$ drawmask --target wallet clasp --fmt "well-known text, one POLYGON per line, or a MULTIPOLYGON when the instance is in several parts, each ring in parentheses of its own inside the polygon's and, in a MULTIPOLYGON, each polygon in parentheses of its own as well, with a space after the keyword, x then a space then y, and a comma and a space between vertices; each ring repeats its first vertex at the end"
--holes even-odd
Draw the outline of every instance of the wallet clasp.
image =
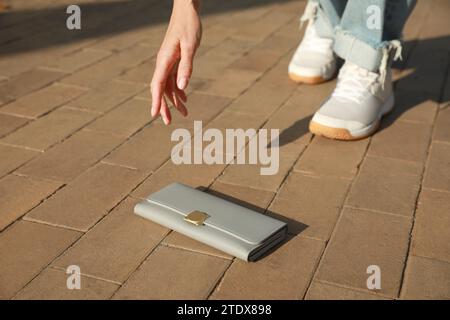
POLYGON ((209 215, 203 212, 197 210, 191 212, 187 215, 185 216, 184 220, 188 222, 197 226, 199 226, 203 225, 205 220, 210 217, 209 215))

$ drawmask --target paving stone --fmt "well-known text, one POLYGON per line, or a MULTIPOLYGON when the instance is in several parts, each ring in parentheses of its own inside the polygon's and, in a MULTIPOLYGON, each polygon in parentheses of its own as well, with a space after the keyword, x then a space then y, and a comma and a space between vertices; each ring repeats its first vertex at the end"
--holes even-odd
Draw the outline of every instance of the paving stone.
POLYGON ((249 263, 237 260, 232 264, 215 290, 211 298, 218 299, 302 299, 306 291, 321 254, 324 246, 322 242, 320 241, 299 237, 295 237, 290 239, 264 258, 254 263, 249 263))
POLYGON ((317 274, 316 279, 351 287, 356 288, 394 298, 398 295, 402 278, 403 269, 407 255, 411 222, 408 218, 396 216, 346 208, 343 212, 334 234, 328 245, 317 274), (381 289, 367 289, 367 280, 370 275, 366 273, 367 268, 372 265, 380 266, 381 275, 381 289))
POLYGON ((350 185, 349 181, 332 177, 321 177, 307 176, 296 173, 291 173, 275 198, 269 209, 269 215, 288 223, 288 231, 291 233, 304 235, 323 240, 328 240, 335 225, 342 207, 348 189, 350 185))
POLYGON ((423 300, 427 299, 440 300, 450 300, 450 264, 446 262, 413 256, 409 256, 408 263, 406 269, 405 274, 401 297, 402 299, 415 300, 423 300))
POLYGON ((86 90, 78 87, 64 85, 56 83, 24 96, 1 108, 1 112, 27 117, 36 118, 64 104, 82 94, 86 90))
POLYGON ((97 87, 109 81, 123 72, 134 67, 143 61, 150 58, 151 54, 146 47, 137 45, 100 61, 65 78, 61 81, 64 83, 93 88, 97 87))
POLYGON ((80 131, 69 138, 62 143, 57 145, 50 149, 40 156, 29 162, 17 171, 22 174, 45 178, 62 181, 70 181, 97 162, 122 142, 122 138, 112 136, 105 133, 84 131, 80 131))
POLYGON ((58 109, 53 112, 30 123, 4 138, 0 140, 1 143, 19 146, 22 146, 36 150, 44 151, 53 145, 59 142, 91 121, 95 118, 95 114, 83 111, 63 107, 58 109))
POLYGON ((174 182, 183 183, 195 188, 207 188, 225 168, 225 164, 218 164, 210 165, 202 164, 193 165, 195 164, 187 165, 176 165, 169 161, 168 161, 137 188, 132 193, 132 195, 138 198, 147 198, 149 195, 174 182))
POLYGON ((241 69, 248 70, 256 72, 263 72, 267 70, 273 66, 279 59, 280 55, 269 51, 265 51, 259 48, 254 50, 253 50, 230 65, 231 68, 241 69))
POLYGON ((0 152, 1 156, 0 167, 0 177, 1 177, 19 167, 34 157, 40 154, 39 152, 25 149, 11 146, 0 145, 0 152))
POLYGON ((13 298, 16 300, 102 300, 110 298, 119 287, 119 285, 101 280, 84 276, 82 275, 80 279, 81 289, 67 289, 67 279, 69 275, 63 270, 59 270, 51 268, 47 268, 33 280, 13 298))
POLYGON ((82 231, 87 231, 98 221, 104 216, 132 190, 143 179, 142 172, 121 167, 99 164, 81 175, 38 207, 33 210, 26 215, 25 219, 32 221, 43 222, 66 227, 82 231))
POLYGON ((393 124, 383 129, 373 136, 371 144, 368 151, 368 154, 412 161, 424 162, 427 154, 431 133, 431 126, 425 124, 401 122, 402 121, 398 121, 393 124))
POLYGON ((2 253, 2 258, 0 261, 0 295, 1 299, 10 299, 23 287, 36 276, 55 258, 82 235, 78 232, 30 222, 21 221, 16 223, 0 234, 0 250, 2 253))
MULTIPOLYGON (((270 164, 239 164, 233 163, 228 166, 223 175, 219 177, 219 181, 222 182, 234 185, 242 185, 264 190, 275 192, 281 184, 303 150, 305 146, 285 145, 284 147, 279 149, 279 159, 272 158, 270 164), (262 169, 272 167, 271 171, 272 175, 262 175, 262 169), (278 160, 278 169, 276 164, 278 160)), ((247 147, 245 150, 247 157, 250 150, 247 147)))
POLYGON ((151 59, 127 71, 122 75, 121 75, 119 79, 124 81, 133 82, 149 86, 151 82, 154 71, 156 60, 155 59, 151 59))
POLYGON ((158 247, 112 298, 117 299, 206 299, 228 266, 230 262, 227 260, 179 249, 166 247, 158 247))
POLYGON ((450 143, 450 130, 448 125, 450 122, 450 107, 446 107, 448 108, 441 109, 437 117, 435 125, 434 132, 433 140, 448 142, 450 143))
POLYGON ((164 238, 162 244, 166 246, 178 248, 191 251, 214 256, 225 259, 231 260, 233 257, 221 251, 200 242, 174 231, 172 231, 168 236, 164 238))
POLYGON ((205 124, 207 123, 223 109, 228 103, 230 99, 195 93, 189 97, 189 118, 182 118, 175 109, 173 113, 172 123, 169 127, 159 122, 159 118, 150 125, 146 127, 117 149, 105 158, 104 162, 108 163, 117 164, 139 169, 148 172, 155 170, 167 160, 170 158, 171 152, 176 143, 171 141, 171 136, 173 131, 178 128, 184 128, 190 131, 192 136, 194 120, 201 120, 205 124))
POLYGON ((195 65, 193 71, 193 76, 201 78, 210 79, 220 78, 227 67, 237 59, 231 56, 222 55, 217 53, 211 53, 207 52, 197 60, 196 59, 195 65))
POLYGON ((210 81, 206 83, 200 87, 196 89, 196 91, 216 95, 233 98, 238 96, 248 88, 260 77, 261 73, 253 70, 248 70, 237 68, 228 68, 220 74, 222 75, 216 79, 210 81))
POLYGON ((117 282, 123 283, 145 258, 159 243, 169 230, 142 218, 134 214, 134 206, 139 201, 129 198, 127 198, 100 222, 96 225, 61 257, 52 265, 65 269, 71 265, 79 265, 82 274, 93 276, 102 279, 106 279, 117 282))
POLYGON ((3 101, 10 99, 14 99, 31 92, 41 88, 63 77, 65 73, 57 71, 53 71, 44 69, 34 69, 23 73, 7 81, 0 84, 0 95, 3 101))
POLYGON ((84 50, 81 50, 62 57, 54 61, 49 62, 46 67, 52 68, 68 72, 74 72, 78 70, 93 64, 111 55, 111 52, 103 50, 82 49, 84 50))
POLYGON ((101 113, 105 113, 117 106, 121 104, 141 91, 144 90, 144 86, 140 84, 136 84, 120 81, 111 81, 106 83, 98 88, 89 91, 78 98, 70 102, 70 106, 73 107, 101 113))
POLYGON ((8 175, 1 179, 0 180, 0 193, 2 196, 0 199, 0 211, 2 214, 0 217, 0 231, 2 230, 21 216, 44 200, 62 186, 61 183, 48 180, 32 179, 27 177, 12 175, 8 175))
POLYGON ((450 144, 444 143, 432 143, 430 150, 430 154, 428 163, 425 172, 425 176, 423 185, 428 188, 439 189, 443 190, 450 191, 450 144))
POLYGON ((258 189, 250 188, 245 186, 231 185, 223 183, 216 181, 211 187, 209 192, 213 195, 217 196, 224 199, 238 204, 259 212, 263 213, 268 206, 272 200, 274 196, 273 192, 258 189))
POLYGON ((0 114, 0 138, 7 135, 12 132, 13 132, 26 124, 29 120, 25 118, 4 114, 0 114))
POLYGON ((415 163, 392 159, 373 157, 367 157, 361 166, 360 173, 353 185, 348 198, 347 204, 354 207, 376 210, 407 216, 412 216, 415 208, 415 204, 419 188, 419 184, 421 177, 421 166, 415 163))
POLYGON ((147 101, 138 99, 132 99, 127 101, 101 117, 85 128, 88 130, 99 131, 127 137, 131 135, 143 127, 151 121, 150 106, 147 101))
POLYGON ((411 254, 424 257, 433 258, 445 261, 450 262, 450 236, 447 231, 450 227, 450 194, 446 192, 440 192, 423 189, 419 199, 417 211, 415 217, 414 231, 412 241, 411 254))
POLYGON ((416 92, 397 90, 395 92, 395 106, 389 115, 386 116, 384 122, 388 122, 390 123, 394 121, 401 120, 431 124, 433 123, 438 107, 438 103, 434 100, 432 95, 420 92, 416 92))
POLYGON ((384 298, 378 295, 369 294, 367 293, 350 289, 324 283, 316 281, 313 281, 310 287, 306 296, 306 300, 384 300, 384 298))
POLYGON ((396 84, 396 88, 403 90, 432 94, 435 98, 439 97, 442 85, 444 82, 446 75, 446 67, 448 64, 448 55, 443 51, 431 51, 427 49, 427 51, 415 49, 407 62, 407 68, 415 68, 414 72, 403 78, 396 84))
POLYGON ((332 176, 347 178, 352 179, 358 171, 359 166, 362 161, 366 151, 369 139, 360 140, 349 143, 345 141, 337 141, 324 138, 317 136, 311 142, 294 167, 294 171, 302 172, 308 174, 332 176))

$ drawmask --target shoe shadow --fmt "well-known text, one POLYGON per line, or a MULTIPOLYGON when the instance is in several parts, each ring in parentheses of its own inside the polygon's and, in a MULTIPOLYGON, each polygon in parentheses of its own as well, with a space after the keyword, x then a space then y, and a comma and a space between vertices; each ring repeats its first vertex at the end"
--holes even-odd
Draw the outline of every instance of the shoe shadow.
POLYGON ((309 226, 300 222, 286 217, 282 215, 247 202, 229 195, 220 192, 215 190, 209 189, 203 186, 201 186, 196 189, 204 191, 207 190, 208 193, 217 197, 231 202, 255 211, 269 216, 273 218, 287 223, 288 227, 288 234, 284 241, 272 248, 261 256, 256 261, 260 260, 274 252, 287 243, 294 237, 304 231, 307 227, 309 226))
MULTIPOLYGON (((383 118, 379 131, 386 129, 406 113, 418 106, 434 108, 439 104, 445 104, 449 102, 450 98, 450 92, 445 92, 446 82, 450 80, 447 74, 449 65, 450 36, 443 36, 434 38, 406 41, 403 46, 404 48, 404 60, 393 64, 393 69, 395 73, 401 73, 400 77, 394 83, 394 91, 396 98, 396 102, 393 110, 390 114, 383 118)), ((308 116, 295 122, 293 125, 283 130, 280 134, 280 146, 294 141, 300 138, 308 132, 308 124, 312 116, 308 116)))

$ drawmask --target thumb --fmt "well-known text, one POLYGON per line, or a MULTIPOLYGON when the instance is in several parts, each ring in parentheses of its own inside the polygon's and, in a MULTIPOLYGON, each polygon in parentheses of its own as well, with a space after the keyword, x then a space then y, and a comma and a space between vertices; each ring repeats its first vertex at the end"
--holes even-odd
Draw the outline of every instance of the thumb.
POLYGON ((184 90, 187 86, 192 73, 193 67, 193 60, 195 51, 194 47, 188 46, 181 46, 181 57, 178 68, 177 75, 177 86, 180 90, 184 90))

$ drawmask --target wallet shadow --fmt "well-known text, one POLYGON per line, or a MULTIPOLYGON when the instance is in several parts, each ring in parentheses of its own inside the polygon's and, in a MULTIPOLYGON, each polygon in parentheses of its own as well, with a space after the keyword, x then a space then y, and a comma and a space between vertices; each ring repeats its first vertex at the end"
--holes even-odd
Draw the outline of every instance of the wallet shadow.
POLYGON ((303 232, 303 231, 309 226, 305 224, 272 211, 255 205, 245 201, 229 195, 220 192, 216 190, 209 189, 203 186, 201 186, 196 189, 203 191, 206 191, 211 194, 218 197, 236 204, 266 215, 278 220, 282 221, 286 223, 288 227, 288 233, 285 239, 279 244, 275 246, 268 251, 256 260, 255 261, 260 260, 269 255, 284 245, 288 242, 293 238, 303 232))

